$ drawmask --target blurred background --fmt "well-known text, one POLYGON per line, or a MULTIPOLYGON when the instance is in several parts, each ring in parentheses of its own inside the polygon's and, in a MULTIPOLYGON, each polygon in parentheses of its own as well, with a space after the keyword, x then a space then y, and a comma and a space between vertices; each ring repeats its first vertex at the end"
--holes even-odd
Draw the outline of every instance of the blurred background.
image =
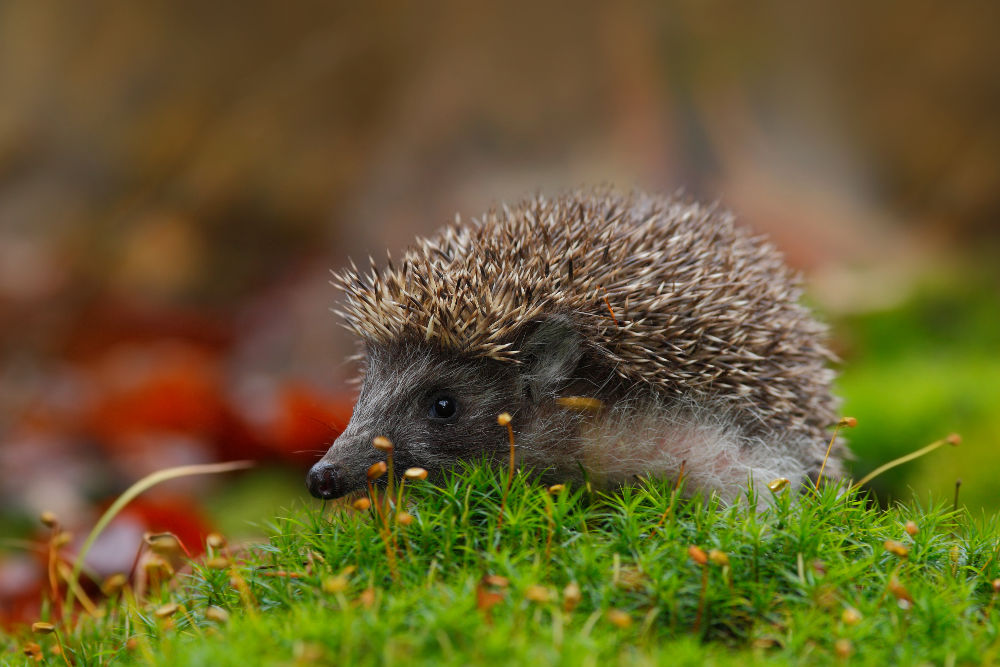
POLYGON ((53 510, 80 541, 109 502, 140 476, 171 465, 250 458, 260 463, 251 473, 174 481, 144 495, 102 537, 89 562, 98 573, 127 570, 144 530, 173 530, 195 549, 206 530, 253 536, 275 511, 307 500, 303 474, 343 427, 351 410, 351 342, 328 309, 337 301, 328 270, 405 245, 455 216, 474 217, 494 203, 594 182, 687 194, 732 208, 744 223, 771 236, 809 280, 810 300, 834 328, 845 413, 860 420, 851 433, 854 476, 956 430, 964 443, 889 473, 872 484, 881 501, 953 502, 956 480, 962 480, 959 502, 977 513, 1000 508, 1000 222, 1000 52, 998 3, 716 3, 481 3, 170 2, 0 2, 0 593, 0 623, 35 600, 45 572, 27 542, 40 536, 39 512, 53 510))

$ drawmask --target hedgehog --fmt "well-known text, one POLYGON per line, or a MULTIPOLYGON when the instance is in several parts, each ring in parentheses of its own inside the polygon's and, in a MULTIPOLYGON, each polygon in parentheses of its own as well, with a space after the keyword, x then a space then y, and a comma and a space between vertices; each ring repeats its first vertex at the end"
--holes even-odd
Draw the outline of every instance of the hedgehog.
POLYGON ((386 455, 371 444, 377 436, 391 440, 396 471, 419 466, 437 478, 461 460, 505 460, 509 451, 507 430, 498 426, 498 414, 510 414, 518 465, 552 481, 582 481, 602 489, 644 478, 684 478, 686 492, 714 493, 734 502, 749 490, 783 477, 796 487, 816 478, 825 461, 826 477, 839 477, 845 447, 838 440, 827 460, 828 429, 838 414, 826 328, 800 303, 801 281, 771 244, 736 224, 730 212, 677 197, 620 192, 608 187, 571 191, 549 199, 537 194, 512 207, 496 206, 469 225, 457 218, 431 238, 418 240, 400 259, 361 272, 353 262, 333 280, 346 297, 337 312, 361 343, 361 390, 348 425, 308 474, 307 485, 313 496, 328 500, 365 488, 367 469, 386 455))

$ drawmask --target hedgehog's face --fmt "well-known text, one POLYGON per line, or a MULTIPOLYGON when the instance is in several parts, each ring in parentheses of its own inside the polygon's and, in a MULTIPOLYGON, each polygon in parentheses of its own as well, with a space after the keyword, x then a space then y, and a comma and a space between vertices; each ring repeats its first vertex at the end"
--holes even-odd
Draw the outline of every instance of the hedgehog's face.
POLYGON ((371 346, 367 349, 365 378, 349 424, 322 459, 311 469, 307 481, 311 494, 328 500, 365 488, 367 469, 386 455, 373 447, 372 440, 380 435, 392 441, 396 475, 411 467, 425 467, 434 477, 460 459, 501 458, 508 450, 507 431, 497 424, 497 416, 505 411, 515 416, 516 425, 526 426, 539 404, 551 399, 557 384, 565 378, 578 358, 576 337, 568 333, 560 319, 556 324, 538 326, 523 343, 527 363, 515 364, 486 359, 464 358, 431 345, 371 346))

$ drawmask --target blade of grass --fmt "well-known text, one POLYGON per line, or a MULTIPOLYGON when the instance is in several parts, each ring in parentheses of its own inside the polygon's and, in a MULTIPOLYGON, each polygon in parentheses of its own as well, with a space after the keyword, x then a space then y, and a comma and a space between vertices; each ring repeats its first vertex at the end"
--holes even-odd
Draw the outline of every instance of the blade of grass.
POLYGON ((130 502, 142 493, 154 486, 167 480, 196 475, 225 473, 252 467, 255 463, 251 461, 234 461, 225 463, 188 465, 169 468, 152 473, 137 481, 116 499, 100 518, 85 540, 75 560, 71 574, 67 580, 68 588, 64 614, 68 616, 73 611, 74 593, 85 558, 96 539, 119 512, 130 502))

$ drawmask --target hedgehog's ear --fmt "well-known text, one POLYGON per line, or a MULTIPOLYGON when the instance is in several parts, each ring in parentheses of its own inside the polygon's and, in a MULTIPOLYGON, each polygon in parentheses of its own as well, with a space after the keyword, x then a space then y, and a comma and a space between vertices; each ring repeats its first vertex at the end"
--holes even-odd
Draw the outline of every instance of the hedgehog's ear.
POLYGON ((556 392, 560 386, 569 380, 582 355, 582 339, 569 319, 563 316, 552 316, 533 324, 520 347, 524 366, 522 375, 525 393, 532 402, 538 403, 544 395, 556 392))

